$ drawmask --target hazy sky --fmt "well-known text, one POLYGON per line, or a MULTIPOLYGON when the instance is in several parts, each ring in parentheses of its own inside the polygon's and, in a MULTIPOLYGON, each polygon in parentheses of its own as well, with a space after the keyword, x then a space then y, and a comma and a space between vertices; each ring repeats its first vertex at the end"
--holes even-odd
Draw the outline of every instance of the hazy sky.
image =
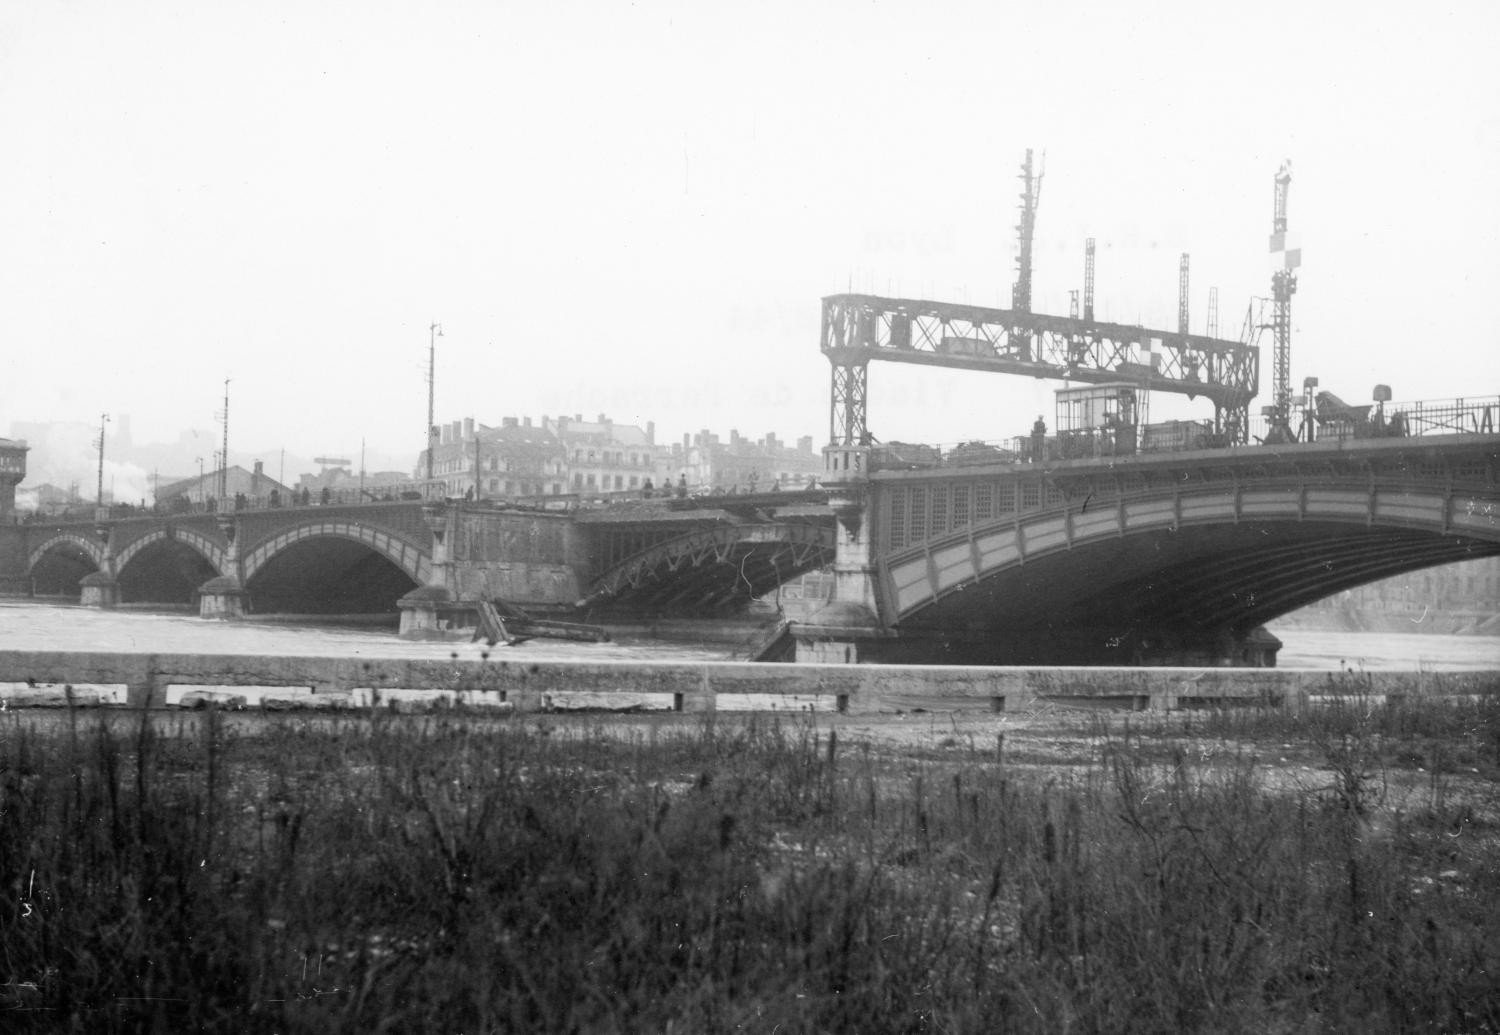
MULTIPOLYGON (((429 321, 438 320, 437 419, 569 413, 656 424, 663 440, 700 428, 827 438, 829 366, 818 351, 819 297, 849 288, 1006 306, 1014 273, 1017 167, 1027 147, 1047 152, 1036 243, 1035 309, 1063 313, 1082 278, 1084 237, 1098 238, 1097 310, 1102 319, 1175 327, 1178 255, 1192 253, 1193 330, 1203 331, 1208 286, 1219 288, 1221 331, 1237 336, 1249 296, 1269 294, 1266 253, 1276 166, 1294 161, 1289 220, 1304 247, 1291 370, 1356 401, 1386 381, 1398 400, 1500 393, 1493 297, 1500 274, 1500 5, 1489 3, 793 3, 219 2, 9 0, 0 9, 0 432, 13 420, 97 420, 100 412, 130 413, 137 442, 211 424, 231 377, 231 448, 355 456, 360 445, 412 459, 423 442, 429 321)), ((880 437, 940 441, 1023 433, 1056 384, 875 365, 869 423, 880 437)), ((1268 345, 1260 401, 1270 401, 1268 345)))

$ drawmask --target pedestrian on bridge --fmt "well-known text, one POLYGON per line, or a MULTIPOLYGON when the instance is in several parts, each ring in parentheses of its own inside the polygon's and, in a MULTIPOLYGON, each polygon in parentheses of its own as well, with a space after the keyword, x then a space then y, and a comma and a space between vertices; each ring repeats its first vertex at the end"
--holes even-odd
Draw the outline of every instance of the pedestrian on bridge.
POLYGON ((1041 463, 1045 458, 1046 425, 1042 416, 1038 416, 1032 427, 1031 433, 1032 455, 1033 462, 1041 463))

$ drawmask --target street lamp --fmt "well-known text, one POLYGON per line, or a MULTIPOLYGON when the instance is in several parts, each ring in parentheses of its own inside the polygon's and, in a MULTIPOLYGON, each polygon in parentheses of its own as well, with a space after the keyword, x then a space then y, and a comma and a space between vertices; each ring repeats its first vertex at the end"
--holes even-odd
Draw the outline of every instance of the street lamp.
POLYGON ((101 414, 99 435, 97 444, 98 448, 98 477, 96 495, 96 507, 103 507, 103 474, 105 439, 105 425, 110 419, 109 414, 101 414))
POLYGON ((428 384, 429 388, 426 433, 427 440, 426 481, 424 488, 424 495, 430 492, 434 473, 435 417, 435 338, 443 335, 441 323, 433 322, 430 326, 428 384))

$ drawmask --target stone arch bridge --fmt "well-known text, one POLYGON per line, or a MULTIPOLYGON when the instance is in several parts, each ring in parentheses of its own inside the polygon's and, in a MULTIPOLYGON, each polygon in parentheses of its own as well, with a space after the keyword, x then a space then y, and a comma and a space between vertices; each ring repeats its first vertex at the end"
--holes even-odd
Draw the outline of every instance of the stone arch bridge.
POLYGON ((520 510, 462 502, 388 502, 35 523, 0 527, 0 591, 79 599, 100 606, 139 604, 196 606, 204 616, 227 616, 246 611, 289 613, 393 613, 412 592, 460 609, 465 601, 497 597, 532 609, 619 615, 725 613, 787 580, 833 562, 833 521, 820 497, 785 494, 706 503, 666 500, 587 511, 520 510))

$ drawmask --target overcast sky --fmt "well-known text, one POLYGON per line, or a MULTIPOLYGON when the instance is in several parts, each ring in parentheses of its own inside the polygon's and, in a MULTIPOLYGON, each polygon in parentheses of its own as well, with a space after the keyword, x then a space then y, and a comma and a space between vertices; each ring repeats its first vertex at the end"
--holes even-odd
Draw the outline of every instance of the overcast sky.
MULTIPOLYGON (((1294 385, 1309 374, 1353 402, 1384 381, 1399 400, 1500 393, 1494 301, 1500 271, 1500 5, 1488 3, 784 3, 228 2, 7 0, 0 10, 0 431, 14 420, 83 420, 128 412, 137 442, 211 424, 231 377, 231 448, 356 456, 360 443, 413 462, 426 420, 429 322, 438 320, 437 420, 565 413, 657 425, 661 440, 698 428, 827 440, 829 366, 818 351, 819 297, 848 289, 1008 306, 1014 266, 1018 166, 1028 146, 1047 153, 1036 240, 1034 309, 1062 313, 1082 279, 1084 238, 1098 239, 1097 308, 1100 318, 1175 327, 1178 255, 1191 252, 1193 331, 1203 332, 1208 286, 1219 288, 1221 332, 1237 336, 1248 298, 1270 293, 1266 254, 1277 165, 1293 160, 1289 223, 1304 245, 1292 361, 1294 385)), ((875 365, 869 423, 880 437, 943 442, 1024 433, 1056 384, 875 365)), ((1261 402, 1269 402, 1271 361, 1266 343, 1261 402)))

